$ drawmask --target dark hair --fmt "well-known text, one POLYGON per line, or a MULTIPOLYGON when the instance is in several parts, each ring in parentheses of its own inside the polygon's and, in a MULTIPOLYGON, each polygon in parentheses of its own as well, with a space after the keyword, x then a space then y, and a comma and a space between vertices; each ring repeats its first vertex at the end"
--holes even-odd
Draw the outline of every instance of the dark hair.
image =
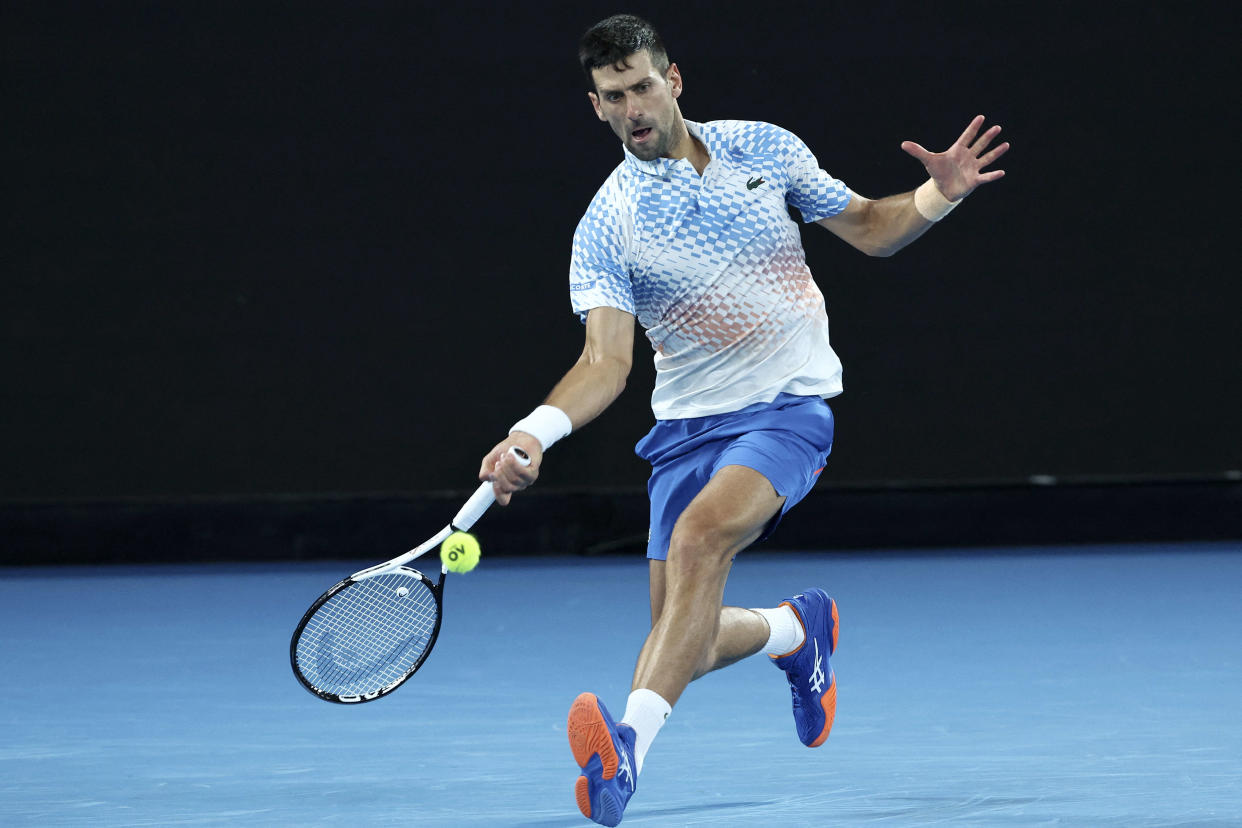
POLYGON ((653 67, 662 75, 666 74, 670 64, 663 41, 650 23, 634 15, 618 14, 596 23, 582 37, 579 48, 579 61, 588 80, 594 88, 593 70, 607 66, 623 69, 630 67, 627 58, 643 50, 648 50, 653 67))

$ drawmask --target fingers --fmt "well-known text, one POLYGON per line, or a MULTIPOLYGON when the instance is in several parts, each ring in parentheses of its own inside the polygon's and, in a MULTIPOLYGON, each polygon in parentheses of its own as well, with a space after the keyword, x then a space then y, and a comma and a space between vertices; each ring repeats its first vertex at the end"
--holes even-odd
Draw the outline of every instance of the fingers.
POLYGON ((483 479, 492 481, 496 502, 503 506, 509 503, 513 494, 529 485, 514 474, 512 469, 506 468, 505 458, 510 456, 505 451, 496 456, 486 474, 482 475, 483 479))
POLYGON ((974 163, 970 165, 979 184, 987 183, 998 179, 1004 175, 1003 169, 984 174, 979 171, 993 164, 1009 150, 1010 144, 1005 142, 989 149, 989 147, 1003 129, 999 124, 992 126, 976 138, 975 137, 985 117, 981 115, 975 118, 959 140, 971 140, 968 152, 974 159, 974 163))
POLYGON ((983 115, 977 115, 970 123, 955 143, 955 145, 960 145, 964 147, 969 146, 973 143, 976 136, 985 119, 983 115))
POLYGON ((493 492, 495 496, 496 502, 502 506, 507 506, 511 500, 512 496, 521 488, 506 480, 502 475, 500 468, 500 463, 498 462, 492 478, 493 492))
POLYGON ((493 480, 492 473, 502 450, 501 446, 497 446, 483 458, 478 475, 480 482, 493 480))
POLYGON ((492 474, 493 490, 496 495, 497 502, 503 506, 509 503, 513 494, 527 488, 534 483, 538 476, 538 467, 533 462, 529 465, 523 465, 508 451, 504 451, 493 466, 492 474))
POLYGON ((508 506, 512 498, 512 494, 510 493, 498 491, 496 484, 493 484, 493 490, 495 497, 495 502, 501 506, 508 506))
POLYGON ((1009 148, 1008 142, 994 149, 985 156, 983 154, 1003 129, 999 124, 992 126, 980 135, 979 130, 985 121, 985 116, 979 114, 971 122, 955 143, 954 147, 960 146, 967 149, 969 154, 980 160, 980 166, 985 166, 995 160, 1009 148))
POLYGON ((537 467, 532 459, 528 459, 525 463, 519 461, 512 451, 506 450, 501 455, 497 462, 496 467, 499 473, 504 479, 524 484, 523 488, 530 485, 537 477, 537 467))
MULTIPOLYGON (((993 149, 985 156, 981 157, 1002 130, 1001 125, 994 125, 980 135, 979 131, 985 120, 983 114, 975 117, 953 145, 942 155, 962 157, 958 152, 966 153, 980 160, 980 166, 985 166, 1000 157, 1009 147, 1008 142, 993 149)), ((901 145, 903 151, 925 163, 936 155, 914 141, 905 141, 901 145)))
POLYGON ((538 443, 533 439, 515 435, 497 445, 483 460, 479 474, 479 480, 492 482, 497 504, 508 505, 513 494, 527 488, 534 483, 538 476, 538 468, 542 453, 538 443), (509 449, 517 445, 531 459, 528 465, 521 464, 509 449))
POLYGON ((993 125, 976 140, 969 148, 969 153, 977 158, 987 149, 991 143, 1001 131, 1000 125, 993 125))
POLYGON ((980 168, 986 167, 993 163, 1008 151, 1010 146, 1008 141, 999 145, 980 157, 978 158, 980 168))
POLYGON ((960 200, 982 184, 997 180, 1004 175, 1004 170, 996 170, 986 173, 980 172, 1001 158, 1010 148, 1008 141, 991 148, 992 143, 1002 131, 1000 125, 993 125, 981 133, 985 119, 983 115, 977 115, 970 123, 954 144, 944 152, 933 153, 913 141, 902 141, 901 149, 921 162, 941 193, 952 201, 960 200))
POLYGON ((925 163, 934 154, 927 150, 919 144, 915 142, 906 140, 902 142, 901 149, 918 160, 925 163))

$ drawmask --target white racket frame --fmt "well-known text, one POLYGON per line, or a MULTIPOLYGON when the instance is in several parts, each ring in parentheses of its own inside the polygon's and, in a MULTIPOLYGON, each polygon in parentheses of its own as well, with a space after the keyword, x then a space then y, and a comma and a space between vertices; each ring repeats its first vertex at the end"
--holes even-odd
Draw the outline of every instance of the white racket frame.
MULTIPOLYGON (((350 576, 350 580, 356 582, 366 580, 398 569, 411 561, 436 548, 450 535, 456 531, 468 531, 483 515, 496 500, 492 482, 483 482, 461 508, 451 522, 428 540, 411 550, 386 562, 364 569, 350 576)), ((508 451, 522 466, 529 466, 531 462, 530 456, 516 446, 511 446, 508 451)), ((442 563, 442 573, 448 570, 442 563)))

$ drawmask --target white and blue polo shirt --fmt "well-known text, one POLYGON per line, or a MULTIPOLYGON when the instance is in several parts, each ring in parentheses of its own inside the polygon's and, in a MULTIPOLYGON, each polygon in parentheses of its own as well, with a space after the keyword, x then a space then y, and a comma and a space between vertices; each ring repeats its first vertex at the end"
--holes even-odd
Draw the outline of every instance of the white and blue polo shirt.
POLYGON ((841 363, 830 345, 825 302, 806 265, 799 227, 789 216, 788 204, 808 223, 837 214, 848 205, 852 192, 822 169, 806 145, 788 130, 762 122, 717 121, 700 124, 686 121, 688 131, 705 145, 711 159, 701 177, 686 159, 642 161, 629 152, 601 187, 578 225, 574 238, 570 276, 571 306, 583 319, 592 307, 613 307, 636 315, 655 351, 656 378, 651 407, 660 421, 729 413, 783 394, 830 397, 842 392, 841 363))

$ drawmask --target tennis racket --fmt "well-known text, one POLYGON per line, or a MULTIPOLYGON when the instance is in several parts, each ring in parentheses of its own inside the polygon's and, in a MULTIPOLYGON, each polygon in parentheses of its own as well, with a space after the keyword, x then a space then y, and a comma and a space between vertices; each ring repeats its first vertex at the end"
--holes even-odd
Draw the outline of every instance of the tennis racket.
MULTIPOLYGON (((326 701, 349 704, 371 701, 392 692, 413 675, 428 658, 441 629, 443 592, 447 567, 443 566, 436 582, 406 564, 438 546, 454 531, 467 531, 495 501, 491 482, 482 483, 454 517, 451 523, 416 548, 386 562, 354 573, 330 588, 311 605, 296 628, 290 643, 291 666, 299 682, 310 692, 326 701)), ((530 457, 514 446, 509 450, 522 465, 529 465, 530 457)))

